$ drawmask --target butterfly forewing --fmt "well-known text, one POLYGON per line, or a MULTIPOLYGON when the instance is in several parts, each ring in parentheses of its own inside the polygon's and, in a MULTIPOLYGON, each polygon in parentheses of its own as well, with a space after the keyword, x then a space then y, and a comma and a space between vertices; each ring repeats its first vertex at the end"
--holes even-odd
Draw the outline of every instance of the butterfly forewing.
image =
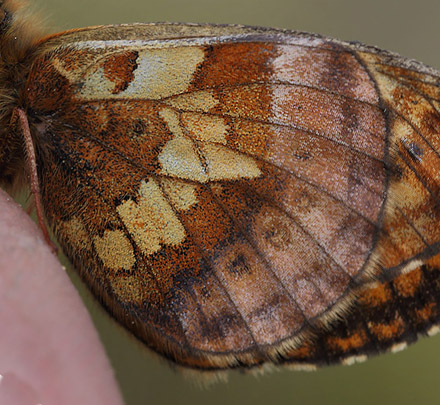
POLYGON ((24 97, 35 135, 39 140, 38 165, 46 216, 67 254, 113 315, 143 341, 172 360, 195 367, 225 367, 238 364, 253 365, 285 355, 299 345, 311 327, 326 324, 351 303, 358 287, 378 272, 419 266, 421 258, 431 255, 439 236, 436 180, 427 159, 438 162, 433 129, 398 96, 402 92, 432 111, 431 122, 437 123, 436 83, 423 82, 398 60, 386 54, 306 34, 239 27, 152 24, 88 29, 57 35, 39 43, 41 54, 34 62, 25 87, 24 97), (413 193, 407 199, 405 189, 413 193))

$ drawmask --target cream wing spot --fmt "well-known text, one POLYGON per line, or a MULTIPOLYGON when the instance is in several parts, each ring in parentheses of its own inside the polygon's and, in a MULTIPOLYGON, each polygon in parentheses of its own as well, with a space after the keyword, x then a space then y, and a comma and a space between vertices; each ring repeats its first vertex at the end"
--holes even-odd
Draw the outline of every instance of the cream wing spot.
POLYGON ((409 345, 405 342, 399 342, 401 343, 397 343, 391 346, 390 350, 392 353, 396 353, 406 349, 408 346, 409 345))
POLYGON ((189 134, 199 141, 219 143, 224 145, 227 143, 226 138, 228 127, 223 118, 214 116, 208 116, 196 113, 182 113, 182 122, 189 134))
POLYGON ((166 199, 157 183, 154 179, 149 179, 148 182, 142 181, 139 192, 138 203, 131 200, 126 201, 117 207, 117 211, 136 244, 143 253, 147 255, 153 254, 161 249, 161 244, 166 244, 177 246, 185 240, 185 231, 183 226, 176 216, 172 208, 166 199))
POLYGON ((163 108, 159 113, 159 114, 163 120, 164 120, 172 134, 176 137, 179 137, 184 135, 181 128, 179 120, 179 116, 177 112, 174 110, 170 108, 163 108))
POLYGON ((414 138, 414 131, 410 126, 408 123, 401 119, 396 119, 393 123, 393 127, 391 131, 390 130, 391 137, 390 141, 394 144, 398 142, 399 139, 410 139, 414 138))
POLYGON ((433 326, 427 330, 427 335, 431 337, 437 335, 440 331, 440 327, 437 325, 435 325, 433 326))
POLYGON ((197 203, 197 199, 194 185, 183 182, 175 179, 164 178, 160 180, 165 193, 173 205, 177 210, 186 210, 197 203))
POLYGON ((140 52, 138 60, 138 67, 135 73, 134 81, 130 84, 125 92, 125 95, 137 95, 141 94, 151 99, 160 99, 184 92, 190 84, 198 65, 204 60, 205 56, 204 51, 198 47, 179 47, 174 48, 147 50, 140 52))
POLYGON ((400 270, 402 274, 405 274, 410 272, 424 265, 424 263, 422 260, 414 259, 412 260, 411 260, 404 266, 400 270))
POLYGON ((365 355, 360 355, 358 356, 351 356, 344 359, 342 359, 341 364, 349 366, 357 363, 361 363, 366 361, 368 357, 365 355))
POLYGON ((199 151, 205 160, 207 169, 203 166, 200 158, 196 151, 194 142, 183 134, 177 112, 169 108, 163 108, 160 114, 175 137, 166 144, 162 150, 158 159, 162 167, 163 174, 175 177, 201 182, 213 180, 248 178, 255 178, 260 176, 261 172, 256 162, 253 158, 231 149, 221 144, 209 143, 208 140, 217 140, 221 143, 226 143, 226 125, 215 118, 204 123, 199 123, 200 127, 198 131, 193 118, 192 128, 196 134, 192 135, 200 140, 199 151))
POLYGON ((179 116, 177 112, 170 108, 164 108, 159 113, 162 119, 164 120, 172 134, 176 136, 183 136, 183 133, 181 127, 180 128, 179 116))
POLYGON ((69 70, 65 68, 65 63, 64 61, 59 59, 60 58, 53 58, 52 61, 52 65, 60 74, 68 79, 72 82, 74 82, 77 78, 77 71, 73 70, 69 70))
POLYGON ((143 305, 143 300, 145 297, 144 291, 144 287, 140 280, 134 276, 130 274, 125 274, 121 275, 118 275, 114 277, 108 277, 108 280, 115 295, 119 297, 123 297, 124 301, 140 306, 143 305))
POLYGON ((184 179, 187 179, 200 182, 206 182, 208 177, 199 159, 194 150, 194 145, 190 140, 183 137, 177 137, 167 143, 167 144, 163 149, 159 157, 159 161, 162 167, 163 174, 184 179))
POLYGON ((215 97, 212 91, 204 90, 200 91, 188 93, 171 98, 164 101, 164 103, 175 108, 179 110, 186 111, 191 111, 208 112, 218 104, 218 101, 215 97))
POLYGON ((285 368, 298 371, 312 372, 318 370, 318 368, 316 365, 312 364, 295 364, 289 365, 289 364, 285 366, 287 367, 285 368))
POLYGON ((59 226, 59 232, 68 240, 70 244, 76 246, 81 250, 83 249, 89 251, 91 250, 92 244, 86 229, 78 217, 74 217, 67 221, 62 221, 59 226))
POLYGON ((123 269, 126 270, 130 270, 135 263, 135 256, 130 242, 121 230, 105 230, 103 237, 97 236, 93 238, 93 242, 98 255, 106 267, 115 270, 123 269))
MULTIPOLYGON (((141 49, 134 49, 137 53, 136 68, 133 72, 134 77, 125 90, 115 94, 111 94, 115 84, 105 78, 103 66, 106 60, 98 60, 98 67, 94 66, 86 72, 80 93, 82 99, 94 99, 103 97, 115 99, 120 98, 138 98, 154 100, 158 100, 185 92, 190 84, 198 65, 204 60, 205 55, 202 48, 195 46, 182 46, 169 48, 153 49, 149 48, 141 49)), ((125 50, 130 51, 129 46, 125 50)))
POLYGON ((109 80, 105 78, 104 70, 103 66, 97 66, 92 69, 86 76, 82 85, 80 92, 80 97, 84 99, 107 98, 112 97, 112 91, 114 88, 114 84, 109 80))
POLYGON ((162 167, 163 174, 175 177, 201 182, 206 182, 208 177, 198 155, 195 150, 194 143, 189 139, 183 136, 177 113, 171 109, 166 108, 160 111, 161 118, 162 117, 175 137, 167 143, 160 153, 158 160, 162 167))
POLYGON ((243 178, 257 178, 262 174, 256 162, 253 158, 230 149, 222 145, 206 143, 201 145, 201 150, 208 166, 208 174, 210 180, 231 180, 243 178))

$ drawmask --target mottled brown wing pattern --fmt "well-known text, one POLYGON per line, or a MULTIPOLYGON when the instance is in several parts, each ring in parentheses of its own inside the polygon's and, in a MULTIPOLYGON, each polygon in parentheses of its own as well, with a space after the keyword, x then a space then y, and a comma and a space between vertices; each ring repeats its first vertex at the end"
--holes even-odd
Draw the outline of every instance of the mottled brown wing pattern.
POLYGON ((390 164, 393 175, 390 179, 388 191, 389 196, 384 217, 384 229, 388 235, 378 243, 388 253, 383 255, 382 265, 391 276, 404 268, 418 267, 423 260, 431 256, 438 248, 439 210, 438 178, 439 158, 438 130, 440 123, 440 118, 435 99, 439 97, 438 78, 434 72, 406 61, 395 61, 369 53, 365 58, 376 81, 387 110, 389 130, 390 164))
POLYGON ((438 217, 438 201, 437 170, 438 152, 436 132, 439 121, 437 100, 439 80, 434 72, 408 61, 397 60, 390 57, 362 54, 368 63, 372 76, 376 78, 381 95, 388 110, 388 120, 390 127, 390 159, 392 170, 388 192, 388 204, 385 209, 384 222, 384 235, 391 235, 378 241, 379 248, 385 240, 388 264, 382 263, 383 272, 379 276, 383 281, 364 286, 358 292, 358 297, 346 315, 332 324, 330 328, 317 330, 315 338, 305 342, 280 359, 280 363, 292 365, 301 368, 312 369, 318 365, 340 363, 349 364, 366 359, 368 355, 381 353, 385 351, 398 351, 417 340, 420 335, 433 335, 438 333, 440 320, 439 295, 439 266, 437 225, 438 217), (386 215, 391 206, 394 215, 386 215), (403 269, 408 271, 398 275, 403 269))
POLYGON ((432 139, 434 129, 419 114, 428 103, 436 120, 434 104, 425 94, 435 93, 435 84, 423 83, 428 90, 419 90, 420 79, 403 65, 405 81, 395 75, 399 60, 382 53, 310 35, 239 27, 168 25, 139 25, 88 29, 58 35, 44 41, 27 79, 23 96, 38 145, 38 168, 47 218, 71 260, 111 313, 140 339, 171 360, 187 366, 202 368, 248 367, 288 357, 317 328, 323 328, 340 314, 358 312, 360 303, 349 306, 363 284, 382 272, 388 275, 419 268, 423 259, 434 254, 439 235, 435 182, 429 160, 438 158, 432 139))
POLYGON ((375 355, 388 351, 400 351, 416 341, 421 334, 431 336, 439 332, 440 314, 439 278, 440 272, 438 265, 439 256, 437 255, 421 266, 407 273, 401 274, 392 280, 374 284, 368 288, 362 289, 357 300, 345 317, 338 321, 333 323, 330 328, 318 330, 314 339, 305 342, 278 360, 280 364, 289 364, 296 368, 313 369, 319 366, 338 363, 349 364, 365 360, 369 355, 375 355))

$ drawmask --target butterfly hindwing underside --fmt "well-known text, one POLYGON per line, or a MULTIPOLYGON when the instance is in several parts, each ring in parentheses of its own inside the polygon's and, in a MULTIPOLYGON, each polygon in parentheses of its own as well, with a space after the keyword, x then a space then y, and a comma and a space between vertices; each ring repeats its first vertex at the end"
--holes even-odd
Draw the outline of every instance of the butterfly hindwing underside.
POLYGON ((18 92, 17 106, 26 110, 36 148, 37 169, 45 215, 61 246, 88 285, 113 316, 150 347, 177 364, 204 369, 257 366, 266 362, 302 364, 328 363, 387 349, 411 338, 417 332, 427 332, 437 321, 437 266, 428 263, 437 254, 440 229, 437 178, 439 163, 438 74, 422 65, 376 49, 297 32, 234 26, 175 24, 138 24, 134 25, 87 28, 54 35, 31 45, 26 55, 29 66, 18 92), (406 296, 398 291, 399 280, 412 287, 406 296), (380 289, 389 290, 386 300, 373 299, 380 289), (431 289, 429 295, 421 296, 425 284, 431 289), (414 296, 419 305, 409 306, 414 296))
POLYGON ((399 351, 407 347, 408 343, 414 343, 420 334, 431 336, 439 332, 438 324, 440 320, 439 295, 439 271, 437 255, 425 264, 409 272, 400 275, 391 280, 366 286, 360 292, 355 304, 350 309, 349 313, 341 319, 333 323, 330 329, 317 330, 313 340, 307 341, 287 353, 278 359, 279 364, 291 365, 295 368, 313 370, 318 365, 324 365, 337 363, 350 364, 365 360, 370 354, 376 354, 386 351, 399 351))

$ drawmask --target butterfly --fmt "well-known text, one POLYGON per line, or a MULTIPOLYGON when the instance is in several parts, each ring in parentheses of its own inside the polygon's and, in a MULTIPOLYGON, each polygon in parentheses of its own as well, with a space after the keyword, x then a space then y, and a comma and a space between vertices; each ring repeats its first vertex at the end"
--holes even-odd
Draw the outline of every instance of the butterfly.
POLYGON ((29 178, 42 231, 47 224, 88 287, 117 321, 153 350, 178 365, 206 370, 256 367, 267 363, 300 365, 334 363, 397 347, 420 332, 433 333, 437 319, 437 266, 440 214, 438 207, 439 73, 421 64, 375 48, 299 32, 254 27, 186 24, 138 24, 84 28, 43 37, 28 33, 29 26, 12 1, 2 1, 0 26, 1 86, 0 182, 9 189, 29 178))

